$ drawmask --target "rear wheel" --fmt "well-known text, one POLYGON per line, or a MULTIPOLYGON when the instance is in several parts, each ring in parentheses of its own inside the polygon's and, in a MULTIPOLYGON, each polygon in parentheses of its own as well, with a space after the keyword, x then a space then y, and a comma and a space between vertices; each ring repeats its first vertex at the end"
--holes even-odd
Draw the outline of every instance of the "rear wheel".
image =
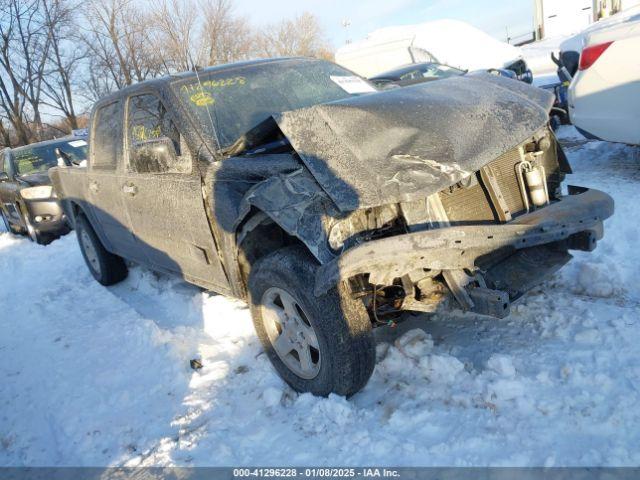
POLYGON ((108 286, 119 282, 126 278, 128 272, 126 264, 122 258, 107 251, 102 244, 89 222, 83 214, 76 217, 76 232, 80 248, 85 261, 94 278, 103 285, 108 286))
POLYGON ((295 390, 323 396, 333 393, 350 396, 363 388, 373 371, 375 364, 375 347, 369 315, 361 302, 353 299, 342 284, 320 297, 314 297, 313 290, 317 263, 303 247, 294 246, 281 249, 262 258, 252 267, 249 280, 250 305, 256 332, 270 360, 281 377, 295 390))

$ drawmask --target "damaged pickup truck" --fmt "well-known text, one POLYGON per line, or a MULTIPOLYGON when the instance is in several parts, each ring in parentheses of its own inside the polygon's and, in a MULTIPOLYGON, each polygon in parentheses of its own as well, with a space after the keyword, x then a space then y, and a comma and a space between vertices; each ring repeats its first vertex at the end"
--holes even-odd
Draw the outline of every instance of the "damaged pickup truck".
POLYGON ((510 304, 570 260, 569 250, 592 251, 603 234, 603 220, 613 214, 613 200, 605 193, 581 187, 561 188, 570 167, 547 122, 553 99, 549 93, 513 80, 487 75, 458 77, 378 93, 367 81, 332 63, 308 59, 275 59, 218 66, 130 86, 96 103, 90 121, 90 151, 87 169, 54 168, 49 173, 69 219, 74 223, 82 253, 93 276, 104 285, 114 284, 127 276, 125 259, 179 275, 193 284, 248 301, 258 336, 277 371, 294 389, 319 394, 353 394, 365 385, 376 363, 372 327, 399 320, 402 310, 432 312, 452 307, 501 318, 509 314, 510 304))

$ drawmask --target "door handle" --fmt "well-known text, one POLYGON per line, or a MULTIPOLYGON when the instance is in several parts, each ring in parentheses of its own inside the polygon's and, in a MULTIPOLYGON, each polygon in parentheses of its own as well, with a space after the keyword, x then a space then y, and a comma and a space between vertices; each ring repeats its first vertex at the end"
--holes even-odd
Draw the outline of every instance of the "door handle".
POLYGON ((122 187, 122 191, 127 194, 131 196, 135 196, 136 195, 138 190, 136 186, 134 184, 130 183, 126 184, 122 187))
POLYGON ((96 193, 99 191, 99 186, 98 182, 94 181, 91 181, 89 184, 89 188, 91 192, 96 193))

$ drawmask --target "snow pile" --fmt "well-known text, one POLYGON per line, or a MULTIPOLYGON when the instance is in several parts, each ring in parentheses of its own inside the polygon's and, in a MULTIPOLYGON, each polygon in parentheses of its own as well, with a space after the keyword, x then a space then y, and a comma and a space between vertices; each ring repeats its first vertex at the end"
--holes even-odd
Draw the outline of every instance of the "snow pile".
POLYGON ((640 288, 636 279, 635 248, 639 241, 640 210, 635 195, 640 185, 638 151, 626 146, 586 141, 570 127, 559 131, 576 172, 567 182, 609 191, 616 199, 617 215, 606 222, 606 236, 593 254, 577 252, 573 261, 553 278, 524 297, 508 319, 498 320, 460 313, 446 317, 413 317, 394 329, 378 330, 377 367, 367 388, 350 399, 296 394, 276 376, 256 340, 247 308, 242 303, 204 292, 180 281, 135 266, 124 283, 107 289, 94 282, 84 265, 73 234, 44 247, 0 233, 0 273, 4 287, 0 293, 0 465, 367 465, 639 465, 640 459, 640 288), (191 358, 200 358, 204 367, 196 372, 188 367, 191 358))

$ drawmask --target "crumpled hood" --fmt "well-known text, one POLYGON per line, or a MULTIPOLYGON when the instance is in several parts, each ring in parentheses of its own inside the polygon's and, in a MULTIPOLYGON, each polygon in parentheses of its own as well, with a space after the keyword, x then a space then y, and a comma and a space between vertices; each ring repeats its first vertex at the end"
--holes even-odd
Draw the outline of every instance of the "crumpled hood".
POLYGON ((512 80, 490 75, 473 75, 453 78, 370 94, 275 115, 275 121, 318 182, 341 211, 345 211, 423 198, 458 182, 505 152, 521 143, 547 123, 553 96, 546 91, 512 80))

